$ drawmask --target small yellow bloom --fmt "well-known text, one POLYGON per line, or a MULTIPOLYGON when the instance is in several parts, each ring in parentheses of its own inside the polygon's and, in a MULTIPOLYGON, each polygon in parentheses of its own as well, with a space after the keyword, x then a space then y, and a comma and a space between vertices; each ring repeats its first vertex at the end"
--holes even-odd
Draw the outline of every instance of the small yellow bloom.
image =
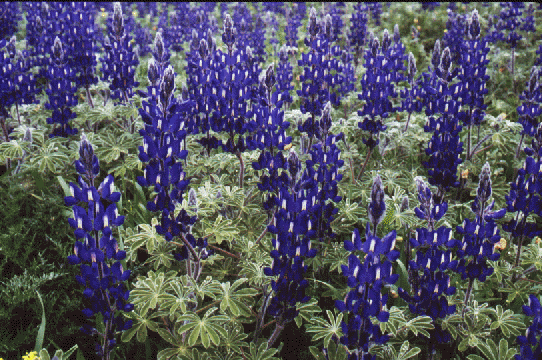
POLYGON ((396 298, 398 297, 398 293, 393 290, 391 290, 390 293, 391 294, 392 298, 396 298))
POLYGON ((501 238, 499 242, 495 244, 494 248, 498 250, 504 250, 506 247, 507 243, 505 239, 503 238, 501 238))
POLYGON ((421 31, 421 26, 417 26, 417 30, 420 31, 421 31))
POLYGON ((467 179, 469 174, 469 171, 470 170, 466 169, 465 170, 461 172, 461 178, 463 179, 467 179))
POLYGON ((284 145, 284 150, 288 150, 292 147, 292 143, 289 144, 285 146, 284 145))
POLYGON ((27 351, 27 356, 22 356, 23 360, 39 360, 41 359, 37 356, 37 352, 35 351, 33 351, 29 354, 27 351))
POLYGON ((418 24, 416 23, 418 23, 418 19, 416 18, 414 19, 414 23, 418 24))
POLYGON ((399 236, 395 238, 397 239, 395 240, 399 241, 403 241, 403 237, 399 236))

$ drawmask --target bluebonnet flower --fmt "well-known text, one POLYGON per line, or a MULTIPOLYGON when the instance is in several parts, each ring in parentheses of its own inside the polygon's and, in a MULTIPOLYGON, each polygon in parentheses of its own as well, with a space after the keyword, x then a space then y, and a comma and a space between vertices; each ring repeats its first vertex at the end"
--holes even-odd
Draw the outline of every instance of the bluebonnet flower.
POLYGON ((464 44, 463 43, 469 29, 467 25, 467 19, 465 15, 457 13, 451 10, 448 10, 448 19, 446 25, 446 31, 442 39, 442 46, 450 49, 452 57, 452 62, 459 63, 461 59, 464 48, 464 44))
POLYGON ((294 101, 292 97, 289 92, 294 89, 292 84, 293 76, 293 69, 289 59, 285 44, 283 45, 279 52, 279 62, 277 66, 276 72, 277 90, 281 91, 283 100, 286 104, 290 104, 294 101))
POLYGON ((74 75, 72 69, 68 66, 67 61, 64 56, 64 50, 60 39, 57 37, 54 44, 52 57, 54 65, 50 67, 49 76, 50 81, 46 92, 49 98, 49 102, 45 104, 45 109, 53 111, 51 118, 46 119, 48 124, 57 124, 49 135, 50 138, 59 136, 64 137, 75 134, 79 131, 75 128, 72 128, 68 121, 78 116, 70 109, 79 103, 75 95, 76 87, 72 85, 72 80, 74 75))
POLYGON ((298 29, 301 25, 301 20, 305 17, 306 7, 304 10, 300 5, 300 3, 296 3, 298 12, 294 13, 289 5, 285 8, 285 12, 286 24, 284 29, 285 41, 285 45, 293 48, 297 48, 298 34, 298 29))
POLYGON ((366 71, 361 80, 361 88, 362 92, 358 94, 358 99, 365 101, 362 109, 358 111, 358 116, 363 117, 362 121, 358 123, 358 127, 363 130, 369 132, 369 138, 363 137, 363 142, 368 148, 367 160, 373 150, 378 144, 378 139, 379 133, 386 130, 387 126, 384 125, 384 121, 394 109, 389 98, 396 97, 392 75, 394 65, 386 54, 390 51, 391 40, 387 31, 385 30, 381 46, 377 37, 371 35, 368 45, 368 49, 364 55, 366 71))
MULTIPOLYGON (((277 189, 275 204, 277 208, 273 222, 268 228, 270 232, 278 236, 272 241, 274 249, 271 253, 273 260, 271 267, 263 270, 267 276, 280 276, 272 285, 275 294, 268 308, 269 313, 277 318, 277 329, 267 344, 272 344, 286 323, 297 317, 296 302, 305 302, 310 299, 304 292, 309 283, 303 278, 307 268, 303 259, 315 257, 317 250, 312 247, 312 240, 322 241, 336 237, 330 225, 338 211, 334 204, 342 199, 338 194, 338 183, 343 176, 337 172, 344 162, 339 160, 340 152, 335 143, 343 134, 335 135, 329 133, 331 104, 328 102, 323 112, 320 131, 325 140, 313 145, 309 152, 311 159, 306 161, 306 167, 304 172, 296 152, 291 148, 287 162, 287 172, 283 172, 280 180, 276 177, 281 187, 277 189)), ((273 167, 284 167, 282 156, 274 158, 278 161, 273 167)))
POLYGON ((426 149, 426 154, 430 156, 429 160, 422 163, 428 170, 430 184, 438 187, 437 199, 441 199, 450 187, 458 187, 457 174, 457 167, 463 161, 460 157, 462 150, 462 142, 460 142, 459 133, 462 128, 458 123, 458 113, 461 107, 457 97, 461 92, 461 83, 455 84, 451 83, 458 73, 458 68, 452 70, 451 54, 449 48, 445 48, 440 57, 440 64, 435 68, 435 59, 438 48, 436 43, 432 59, 434 68, 432 74, 423 74, 425 79, 421 84, 423 88, 423 94, 433 94, 432 98, 426 99, 426 114, 430 117, 423 131, 434 133, 426 149), (441 114, 437 118, 429 115, 441 114))
POLYGON ((473 10, 471 17, 468 19, 462 49, 462 54, 460 58, 461 71, 458 77, 462 84, 461 104, 469 108, 460 113, 463 124, 468 127, 468 134, 467 159, 469 159, 471 155, 470 151, 471 147, 471 127, 475 124, 478 128, 478 135, 480 130, 480 125, 484 118, 487 106, 484 102, 484 97, 488 92, 486 87, 486 83, 489 77, 486 73, 488 62, 487 55, 489 51, 486 40, 480 38, 480 24, 477 10, 473 10))
POLYGON ((542 183, 540 179, 542 175, 542 124, 539 125, 532 141, 532 148, 526 147, 524 150, 527 156, 522 168, 518 169, 516 180, 510 184, 510 191, 509 195, 505 196, 508 212, 515 212, 516 216, 503 226, 503 230, 510 233, 512 238, 518 240, 518 248, 516 256, 516 266, 519 266, 522 245, 525 238, 527 239, 542 235, 540 228, 533 220, 527 221, 528 215, 533 214, 542 217, 542 183))
POLYGON ((68 22, 72 24, 67 34, 67 43, 71 48, 69 49, 70 57, 69 65, 74 73, 74 78, 76 86, 85 88, 85 89, 90 106, 93 107, 92 97, 89 90, 90 86, 98 82, 98 78, 95 74, 95 70, 97 63, 95 55, 97 48, 95 44, 95 32, 94 13, 91 8, 89 3, 72 3, 72 8, 66 15, 68 22))
POLYGON ((376 356, 371 356, 368 352, 371 344, 384 344, 389 340, 389 335, 382 335, 379 326, 372 324, 370 317, 375 315, 380 322, 388 322, 389 314, 384 308, 387 304, 388 294, 382 294, 383 287, 388 284, 394 284, 398 279, 398 275, 392 273, 392 264, 399 256, 399 251, 395 250, 396 238, 396 231, 394 230, 386 235, 381 239, 376 234, 376 226, 383 216, 385 209, 381 179, 377 176, 374 181, 369 210, 370 221, 366 224, 365 242, 361 241, 358 229, 354 230, 351 241, 344 241, 344 248, 352 253, 348 258, 348 266, 342 265, 342 271, 347 280, 347 284, 352 289, 346 296, 344 301, 336 300, 335 305, 338 310, 349 314, 349 319, 341 323, 342 330, 345 335, 339 341, 349 348, 353 348, 348 360, 369 359, 376 359, 376 356), (361 250, 365 256, 363 260, 359 253, 361 250))
POLYGON ((350 44, 354 50, 354 64, 357 69, 359 59, 365 44, 365 40, 367 33, 367 24, 368 20, 366 8, 365 4, 362 2, 358 2, 354 4, 354 10, 351 16, 351 25, 350 44))
POLYGON ((287 169, 287 162, 281 150, 287 145, 291 144, 291 137, 286 136, 286 129, 290 126, 289 122, 284 121, 284 112, 280 110, 282 105, 282 93, 277 83, 274 71, 274 65, 268 66, 268 68, 261 82, 261 87, 263 91, 263 98, 255 108, 254 113, 258 126, 258 130, 254 137, 246 140, 252 147, 263 150, 260 154, 257 162, 253 162, 252 165, 255 170, 266 170, 257 186, 260 191, 266 191, 270 194, 264 202, 264 207, 267 211, 274 207, 276 195, 281 188, 288 185, 288 181, 287 174, 280 169, 287 169))
POLYGON ((310 216, 310 211, 313 204, 316 189, 310 186, 313 180, 301 168, 301 164, 295 151, 291 150, 288 159, 288 180, 289 186, 281 188, 279 193, 275 200, 278 209, 273 219, 273 223, 267 227, 269 232, 276 235, 272 242, 273 248, 271 252, 272 262, 270 267, 264 269, 265 276, 278 276, 277 280, 271 280, 271 286, 275 293, 266 311, 277 319, 277 326, 274 333, 268 343, 271 346, 287 323, 293 320, 299 312, 296 307, 297 302, 305 303, 311 298, 304 294, 309 282, 303 277, 307 270, 304 260, 315 256, 317 251, 312 245, 311 240, 314 234, 310 216), (308 184, 311 190, 305 189, 308 184))
POLYGON ((515 355, 515 360, 534 360, 542 358, 542 309, 539 298, 532 294, 529 297, 527 306, 523 305, 523 311, 526 316, 533 317, 532 322, 526 330, 525 336, 517 336, 517 342, 520 346, 520 354, 515 355), (533 346, 535 347, 533 351, 533 346))
MULTIPOLYGON (((91 306, 82 310, 85 317, 90 318, 97 313, 102 313, 106 333, 101 335, 103 339, 103 345, 96 343, 97 354, 104 359, 109 359, 110 353, 116 344, 115 333, 130 329, 133 321, 124 321, 122 315, 115 317, 116 311, 131 312, 135 306, 127 302, 130 292, 122 282, 129 280, 130 270, 124 270, 120 262, 126 257, 126 252, 118 249, 118 245, 112 234, 112 229, 123 224, 125 216, 120 216, 115 203, 119 201, 121 194, 114 191, 114 179, 111 174, 105 177, 102 183, 96 189, 95 182, 100 171, 99 162, 91 145, 83 133, 79 150, 80 159, 75 161, 75 166, 79 175, 78 184, 70 183, 71 196, 65 198, 66 205, 73 208, 73 217, 68 220, 77 239, 74 248, 74 255, 67 257, 71 265, 80 264, 81 276, 76 276, 76 280, 85 287, 83 294, 90 300, 91 306), (107 259, 113 260, 113 264, 108 267, 107 259)), ((80 330, 89 335, 100 334, 95 328, 85 324, 80 330)))
POLYGON ((462 226, 457 226, 457 232, 463 236, 463 240, 452 240, 454 247, 458 248, 456 255, 459 260, 457 267, 453 270, 462 275, 462 280, 469 279, 465 297, 463 315, 465 311, 471 292, 474 279, 483 282, 493 273, 494 269, 488 261, 495 261, 499 259, 500 255, 494 245, 500 241, 499 229, 494 221, 503 217, 507 211, 504 208, 497 211, 493 211, 495 201, 490 203, 491 192, 490 165, 486 162, 482 170, 476 196, 470 209, 475 215, 475 220, 465 219, 462 226))
POLYGON ((380 17, 382 13, 382 3, 380 2, 368 2, 366 3, 367 9, 371 14, 375 26, 380 26, 380 17))
POLYGON ((341 62, 339 68, 341 68, 342 72, 339 76, 338 82, 339 84, 338 91, 341 97, 345 96, 352 91, 356 90, 355 68, 353 64, 353 57, 350 51, 346 50, 343 50, 340 58, 341 62))
POLYGON ((104 80, 111 80, 110 89, 112 92, 112 98, 121 100, 127 103, 132 94, 133 88, 140 84, 134 80, 135 72, 135 68, 138 64, 138 60, 133 52, 131 38, 125 30, 124 20, 122 10, 120 3, 115 3, 112 24, 112 31, 109 38, 109 43, 104 45, 105 49, 105 56, 102 60, 102 71, 104 75, 104 80))
POLYGON ((13 35, 10 40, 6 45, 7 55, 0 50, 1 63, 0 75, 4 83, 2 87, 3 99, 0 104, 0 116, 7 118, 10 109, 13 104, 16 104, 17 121, 21 124, 19 113, 19 105, 26 104, 30 104, 35 102, 35 96, 38 90, 36 86, 36 82, 33 74, 30 70, 32 64, 28 51, 16 51, 16 39, 13 35))
POLYGON ((207 244, 206 239, 195 239, 190 230, 192 226, 197 220, 196 216, 190 217, 184 208, 175 217, 175 204, 182 202, 184 192, 189 184, 182 166, 181 160, 186 158, 188 152, 182 148, 187 134, 185 126, 189 112, 193 106, 193 102, 187 101, 180 103, 173 95, 175 88, 175 74, 172 67, 168 66, 164 71, 160 81, 159 96, 149 96, 149 101, 142 101, 143 108, 138 110, 145 123, 145 128, 140 131, 144 145, 139 147, 139 159, 147 164, 144 171, 144 175, 137 178, 138 183, 142 186, 153 186, 156 193, 154 200, 147 203, 147 209, 152 212, 161 212, 160 225, 156 226, 157 233, 164 236, 168 243, 176 237, 180 237, 183 243, 179 252, 172 253, 177 261, 187 260, 187 274, 196 279, 201 274, 200 260, 205 259, 209 254, 205 248, 207 244), (195 266, 191 266, 192 261, 195 266))
POLYGON ((525 135, 533 137, 535 134, 537 126, 539 122, 537 119, 542 113, 542 106, 539 104, 542 99, 542 91, 540 85, 540 70, 534 65, 531 70, 530 77, 526 85, 527 85, 520 97, 523 102, 517 109, 519 117, 518 121, 523 127, 521 134, 522 134, 516 153, 516 158, 518 157, 525 135))
MULTIPOLYGON (((442 4, 439 3, 441 2, 430 2, 424 1, 419 3, 421 3, 422 10, 429 11, 433 11, 442 4)), ((453 4, 452 2, 451 4, 453 4)))
MULTIPOLYGON (((340 54, 339 48, 331 45, 327 33, 326 22, 318 24, 315 8, 311 8, 307 29, 307 35, 304 40, 306 45, 310 48, 309 52, 301 54, 301 58, 298 62, 298 65, 303 67, 303 73, 300 77, 301 85, 301 90, 297 90, 297 94, 301 99, 300 111, 304 114, 309 114, 309 117, 298 127, 300 132, 305 133, 309 136, 311 145, 314 138, 321 140, 323 139, 319 133, 319 127, 317 117, 322 115, 322 111, 325 104, 329 101, 334 105, 339 105, 340 101, 337 91, 339 86, 337 73, 341 72, 338 60, 332 57, 340 54)), ((329 17, 329 24, 331 21, 331 17, 329 17)))
POLYGON ((20 17, 19 3, 15 2, 2 2, 0 5, 0 14, 2 14, 0 18, 3 21, 0 21, 0 40, 11 38, 17 31, 17 25, 19 21, 20 17))
POLYGON ((408 111, 408 116, 404 131, 406 132, 408 128, 411 116, 413 112, 421 113, 423 104, 419 99, 421 95, 421 90, 418 84, 414 81, 417 70, 416 61, 413 54, 409 53, 408 57, 407 74, 407 80, 410 86, 410 89, 405 88, 400 91, 400 95, 403 100, 401 107, 401 111, 408 111))
POLYGON ((453 245, 452 236, 452 229, 443 226, 435 230, 435 222, 441 219, 445 214, 448 208, 447 203, 435 203, 429 186, 420 178, 416 178, 418 189, 418 198, 421 204, 414 209, 417 217, 427 222, 427 228, 416 228, 415 238, 411 238, 406 250, 408 261, 410 257, 410 248, 416 248, 416 258, 409 261, 407 266, 412 295, 402 288, 399 289, 399 296, 407 302, 412 313, 419 315, 427 315, 432 318, 435 329, 430 332, 431 336, 427 339, 433 348, 436 343, 446 343, 450 341, 451 337, 436 321, 444 318, 448 315, 455 313, 455 306, 449 306, 446 297, 454 294, 456 289, 450 285, 450 278, 444 271, 448 269, 454 269, 457 265, 457 261, 452 261, 452 254, 447 245, 453 245))

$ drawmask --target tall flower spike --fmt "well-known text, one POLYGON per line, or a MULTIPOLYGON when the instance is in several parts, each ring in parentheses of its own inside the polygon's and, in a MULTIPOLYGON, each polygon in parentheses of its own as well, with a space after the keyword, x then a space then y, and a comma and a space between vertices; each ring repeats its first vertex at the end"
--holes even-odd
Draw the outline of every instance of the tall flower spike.
POLYGON ((115 336, 117 332, 130 329, 132 325, 131 319, 125 323, 122 314, 114 318, 115 310, 131 312, 135 305, 127 303, 129 292, 123 282, 129 279, 130 270, 125 271, 120 261, 126 258, 126 252, 118 249, 118 245, 112 234, 112 228, 124 224, 124 216, 119 216, 116 204, 122 195, 118 192, 113 192, 114 186, 114 179, 112 174, 108 175, 99 186, 95 188, 95 176, 99 171, 98 160, 94 154, 92 146, 84 134, 82 134, 79 152, 81 158, 75 162, 76 170, 80 173, 78 184, 70 183, 71 196, 65 197, 65 204, 72 207, 74 217, 67 220, 71 227, 75 229, 74 234, 77 239, 84 239, 83 242, 77 240, 74 247, 74 255, 68 256, 69 263, 73 265, 80 264, 81 275, 76 276, 76 280, 85 287, 83 294, 90 299, 91 307, 81 310, 84 316, 90 318, 100 312, 104 322, 106 333, 102 334, 86 323, 80 330, 89 335, 100 334, 103 340, 102 344, 96 343, 97 354, 105 359, 109 359, 110 353, 116 343, 115 336), (115 260, 108 265, 107 259, 115 260), (87 177, 88 183, 83 180, 83 176, 87 177))

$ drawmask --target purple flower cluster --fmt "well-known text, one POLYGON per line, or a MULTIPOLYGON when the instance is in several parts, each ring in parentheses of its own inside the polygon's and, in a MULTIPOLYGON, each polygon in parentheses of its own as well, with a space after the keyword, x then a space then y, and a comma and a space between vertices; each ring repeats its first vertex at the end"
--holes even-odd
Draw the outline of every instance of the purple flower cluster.
POLYGON ((75 134, 79 131, 75 128, 72 128, 68 121, 78 116, 70 109, 79 103, 75 94, 77 88, 71 84, 74 77, 74 73, 67 63, 67 59, 65 58, 63 46, 58 36, 55 40, 52 54, 53 64, 49 70, 49 84, 46 92, 49 97, 49 102, 45 104, 45 108, 53 111, 51 118, 47 118, 47 124, 57 124, 49 136, 50 138, 59 136, 64 137, 75 134))
MULTIPOLYGON (((65 198, 66 205, 73 208, 73 217, 68 220, 77 239, 74 249, 75 254, 68 257, 68 261, 72 264, 80 264, 81 276, 77 276, 76 280, 85 287, 84 296, 90 300, 91 306, 81 311, 88 319, 97 313, 102 313, 106 334, 100 334, 104 341, 102 345, 96 344, 97 355, 109 358, 109 354, 116 344, 115 332, 131 329, 132 320, 125 322, 122 315, 115 317, 117 311, 131 312, 135 306, 128 303, 129 292, 123 282, 129 280, 130 270, 125 271, 119 261, 126 257, 126 252, 118 249, 118 245, 112 234, 112 229, 123 224, 125 216, 119 216, 116 204, 122 195, 118 192, 114 192, 114 180, 112 175, 108 175, 99 186, 95 188, 95 180, 100 171, 99 162, 94 153, 92 146, 83 133, 79 149, 80 159, 75 162, 76 169, 79 174, 78 185, 70 183, 71 196, 65 198), (110 267, 106 262, 107 258, 115 261, 110 267), (86 208, 80 205, 87 204, 86 208)), ((80 330, 89 335, 99 334, 95 328, 85 324, 80 330)))
POLYGON ((127 103, 132 94, 133 88, 140 84, 134 80, 135 68, 138 64, 138 60, 133 52, 131 38, 126 32, 122 10, 120 3, 115 3, 112 24, 112 31, 108 42, 104 43, 105 51, 105 58, 102 59, 102 71, 104 75, 104 79, 111 81, 110 88, 112 92, 112 98, 119 99, 127 103))
POLYGON ((453 269, 457 266, 457 261, 452 261, 452 253, 449 246, 454 244, 452 238, 452 229, 442 226, 435 230, 435 222, 441 219, 445 214, 448 208, 447 202, 435 203, 429 186, 421 179, 417 177, 418 195, 420 206, 415 208, 415 213, 418 218, 427 221, 427 228, 416 228, 415 238, 410 239, 410 245, 407 249, 407 257, 411 256, 409 247, 416 249, 416 255, 414 260, 409 261, 408 266, 409 280, 412 295, 402 288, 399 289, 399 296, 409 304, 409 309, 414 314, 431 316, 435 329, 430 332, 431 336, 427 340, 431 342, 433 347, 437 343, 446 343, 450 341, 451 337, 436 321, 454 313, 456 309, 455 305, 449 306, 446 296, 454 295, 456 288, 450 285, 450 279, 444 270, 453 269))
POLYGON ((348 360, 362 360, 377 359, 368 353, 371 344, 385 344, 390 336, 381 334, 379 326, 372 323, 370 317, 375 316, 380 322, 387 322, 390 314, 382 308, 387 305, 388 295, 382 293, 385 284, 394 284, 398 279, 398 275, 392 273, 392 264, 399 256, 399 251, 395 250, 396 238, 396 230, 390 232, 381 239, 376 234, 377 226, 384 216, 385 208, 383 186, 378 174, 373 183, 369 213, 370 222, 366 225, 365 242, 361 241, 358 229, 354 230, 351 241, 344 241, 344 248, 352 253, 348 258, 348 266, 342 265, 342 273, 347 279, 348 286, 353 289, 346 295, 345 301, 336 300, 335 305, 338 310, 349 314, 348 321, 343 321, 341 325, 344 336, 339 340, 349 348, 354 348, 350 355, 348 360), (355 253, 361 251, 365 256, 362 261, 360 256, 355 253))

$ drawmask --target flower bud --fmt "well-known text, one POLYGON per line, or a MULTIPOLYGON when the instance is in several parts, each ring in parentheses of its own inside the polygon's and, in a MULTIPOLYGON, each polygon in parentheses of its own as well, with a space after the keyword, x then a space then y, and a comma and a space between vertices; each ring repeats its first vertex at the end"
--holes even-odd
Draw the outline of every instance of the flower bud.
POLYGON ((188 195, 188 206, 192 212, 197 213, 198 211, 198 204, 197 195, 196 191, 192 188, 191 188, 188 195))
POLYGON ((16 36, 12 36, 6 47, 8 51, 10 57, 14 57, 16 54, 16 36))
POLYGON ((407 68, 408 74, 408 78, 410 83, 412 83, 416 74, 417 70, 416 64, 416 60, 413 54, 410 51, 408 58, 408 70, 407 68))
POLYGON ((43 30, 43 24, 42 20, 40 16, 37 16, 36 18, 35 25, 35 29, 38 34, 42 34, 43 30))
POLYGON ((451 58, 451 54, 450 50, 447 46, 442 53, 440 64, 440 70, 445 74, 451 72, 451 65, 452 67, 451 58))
POLYGON ((471 39, 476 39, 479 37, 480 33, 480 25, 478 13, 476 9, 474 9, 471 16, 470 22, 468 26, 468 32, 470 36, 471 39))
POLYGON ((113 25, 113 31, 117 39, 121 39, 124 35, 124 21, 123 17, 122 8, 120 2, 115 2, 114 4, 113 25))
POLYGON ((325 27, 325 29, 323 29, 326 35, 327 39, 331 40, 332 34, 332 19, 330 14, 326 14, 325 18, 323 23, 325 27))
POLYGON ((276 82, 275 71, 275 66, 273 62, 267 69, 266 71, 265 78, 265 86, 266 84, 268 90, 271 91, 273 86, 276 82))
POLYGON ((389 33, 387 29, 385 29, 383 33, 382 42, 382 52, 385 53, 388 51, 391 44, 391 39, 389 33))
POLYGON ((162 29, 156 33, 156 35, 154 43, 154 49, 156 53, 157 57, 157 60, 161 62, 164 56, 164 45, 162 37, 162 29))
MULTIPOLYGON (((162 106, 166 107, 169 105, 170 99, 175 89, 175 84, 174 82, 175 76, 173 68, 169 65, 167 69, 165 70, 163 75, 162 80, 160 87, 160 93, 162 106)), ((165 108, 163 108, 162 111, 165 111, 165 108)))
POLYGON ((375 35, 370 45, 371 52, 374 58, 375 57, 376 57, 378 50, 380 46, 380 44, 378 39, 375 35))
POLYGON ((289 152, 288 159, 287 158, 288 166, 288 170, 290 174, 291 179, 295 182, 295 180, 297 176, 301 171, 301 163, 298 156, 296 152, 292 147, 289 152))
POLYGON ((55 59, 57 62, 61 62, 63 59, 63 53, 62 44, 58 36, 56 37, 55 38, 53 48, 53 55, 55 59))
POLYGON ((201 39, 199 43, 199 49, 198 49, 200 57, 203 59, 205 59, 208 57, 209 53, 209 48, 208 43, 205 39, 201 39))
POLYGON ((148 64, 148 77, 149 81, 152 86, 157 86, 160 80, 158 68, 154 59, 150 58, 148 64))
POLYGON ((532 94, 534 94, 536 91, 538 87, 538 83, 539 71, 537 67, 533 66, 531 69, 529 82, 528 83, 528 92, 532 94))
POLYGON ((319 27, 317 23, 317 18, 316 11, 314 7, 311 7, 309 14, 308 32, 311 38, 317 36, 319 32, 319 27))
POLYGON ((373 234, 376 234, 376 229, 377 225, 381 222, 385 215, 386 207, 384 200, 384 191, 382 181, 379 175, 374 178, 372 188, 371 195, 370 199, 371 199, 368 210, 369 221, 373 224, 373 234))
POLYGON ((400 208, 400 212, 403 212, 409 209, 409 200, 408 196, 405 195, 402 200, 401 206, 400 208))
POLYGON ((438 38, 435 42, 434 48, 432 52, 431 59, 431 63, 433 67, 433 69, 437 69, 438 65, 439 66, 441 59, 441 46, 440 41, 438 38))
POLYGON ((398 24, 395 24, 394 29, 394 36, 393 34, 394 41, 395 43, 399 43, 401 40, 399 29, 399 28, 398 24))

